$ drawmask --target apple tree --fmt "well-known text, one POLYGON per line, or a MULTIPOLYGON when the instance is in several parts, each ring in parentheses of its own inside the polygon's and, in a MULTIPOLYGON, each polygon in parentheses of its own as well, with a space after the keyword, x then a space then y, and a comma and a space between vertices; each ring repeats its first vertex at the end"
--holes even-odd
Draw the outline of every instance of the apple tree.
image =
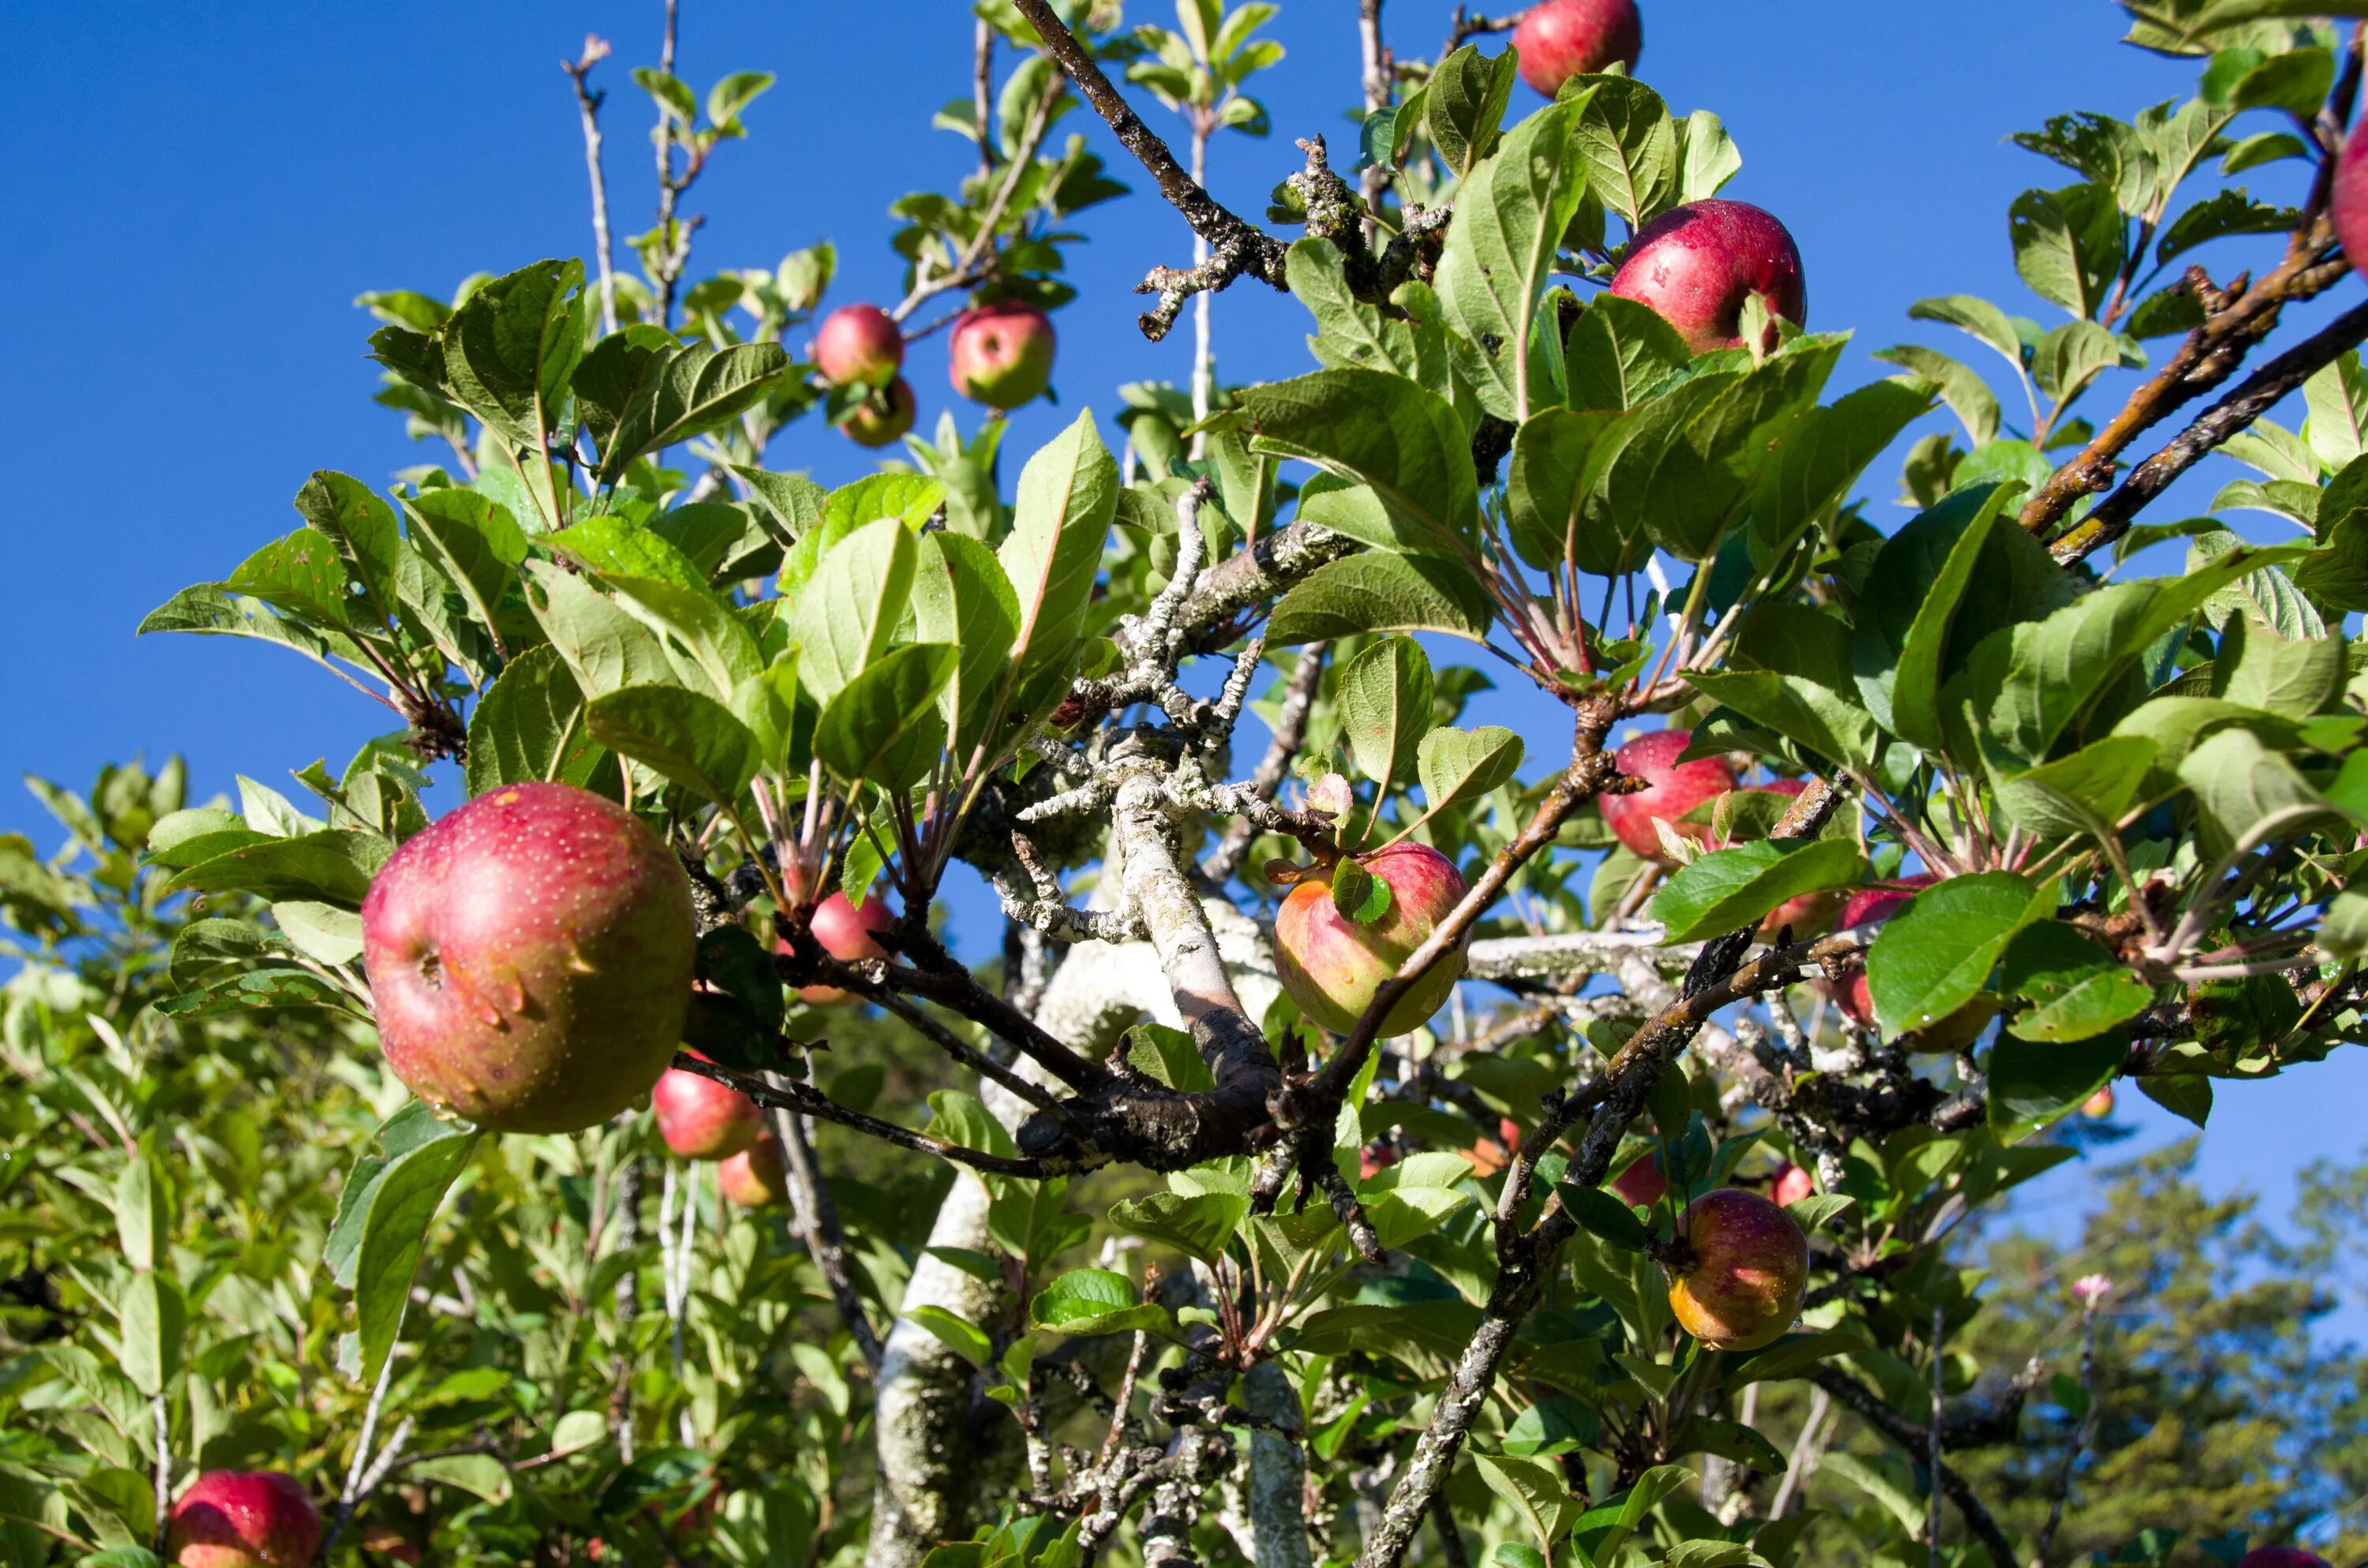
MULTIPOLYGON (((1453 15, 1435 59, 1391 44, 1439 17, 1360 0, 1355 147, 1267 142, 1271 5, 1180 0, 1171 29, 1082 0, 980 0, 971 90, 939 116, 977 155, 958 185, 896 199, 904 298, 838 300, 831 248, 699 274, 697 180, 760 113, 761 72, 695 91, 662 62, 632 74, 656 113, 657 213, 620 270, 602 156, 605 42, 568 64, 593 177, 591 255, 368 297, 382 392, 428 452, 388 487, 324 468, 296 487, 298 528, 152 612, 141 629, 274 642, 388 710, 393 729, 347 762, 192 806, 177 772, 110 771, 89 799, 50 792, 79 859, 0 842, 0 892, 28 962, 8 994, 4 1237, 26 1255, 0 1377, 0 1538, 25 1562, 986 1563, 2052 1564, 2082 1496, 2113 1282, 2089 1278, 2055 1303, 2073 1337, 2020 1364, 1977 1358, 1991 1293, 1957 1244, 1968 1219, 2078 1152, 2077 1110, 2124 1086, 2203 1127, 2215 1098, 2362 1037, 2368 682, 2345 627, 2368 603, 2368 303, 2303 331, 2287 308, 2356 290, 2344 241, 2368 244, 2358 1, 2126 0, 2133 44, 2194 62, 2194 96, 2130 115, 2066 114, 2016 140, 2058 169, 2007 214, 2023 301, 1938 294, 1913 311, 1974 342, 1881 350, 1899 374, 1835 392, 1850 339, 1748 179, 1719 117, 1655 92, 1631 0, 1547 0, 1515 17, 1453 15), (1174 215, 1178 258, 1143 279, 1142 381, 1032 451, 1007 450, 1005 412, 1045 395, 1077 302, 1064 257, 1124 176, 1174 215), (1230 288, 1283 290, 1308 312, 1308 369, 1281 381, 1219 385, 1212 348, 1230 288), (944 332, 962 399, 919 437, 907 345, 944 332), (2000 1519, 1969 1457, 2020 1444, 2045 1504, 2000 1519), (896 458, 825 490, 787 455, 832 429, 896 458), (2214 454, 2248 467, 2199 517, 2150 515, 2169 484, 2214 454), (1201 181, 1212 154, 1273 165, 1270 207, 1237 214, 1201 181), (1877 526, 1871 472, 1898 449, 1906 521, 1877 526), (1466 713, 1491 685, 1520 693, 1520 732, 1466 713), (1133 166, 1108 168, 1076 125, 1092 117, 1133 166)), ((2139 1529, 2115 1561, 2290 1562, 2241 1516, 2199 1540, 2139 1529)))

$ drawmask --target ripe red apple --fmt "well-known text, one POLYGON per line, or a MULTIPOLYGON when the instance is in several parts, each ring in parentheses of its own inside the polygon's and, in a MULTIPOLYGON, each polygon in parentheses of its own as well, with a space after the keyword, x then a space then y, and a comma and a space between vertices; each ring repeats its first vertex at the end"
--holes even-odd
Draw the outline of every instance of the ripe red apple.
POLYGON ((1653 1207, 1668 1193, 1668 1184, 1658 1162, 1657 1154, 1649 1153, 1634 1161, 1609 1183, 1611 1188, 1630 1207, 1653 1207))
MULTIPOLYGON (((881 898, 869 896, 859 909, 841 892, 835 892, 817 904, 809 926, 818 944, 832 957, 848 962, 888 957, 886 951, 874 937, 891 927, 896 917, 881 898)), ((801 986, 799 997, 809 1006, 836 1006, 848 1000, 849 994, 840 988, 825 985, 801 986)), ((779 942, 778 950, 785 952, 791 950, 786 942, 779 942)))
POLYGON ((1677 760, 1692 739, 1690 730, 1664 729, 1632 739, 1614 752, 1615 767, 1623 776, 1646 779, 1648 787, 1637 792, 1600 796, 1598 806, 1607 825, 1622 844, 1643 858, 1665 864, 1669 860, 1653 824, 1667 820, 1680 835, 1699 841, 1705 835, 1705 824, 1679 823, 1679 819, 1700 803, 1735 789, 1734 773, 1718 758, 1700 758, 1681 764, 1677 760))
POLYGON ((2109 1085, 2100 1087, 2084 1101, 2080 1108, 2082 1115, 2089 1119, 2100 1120, 2110 1118, 2115 1108, 2115 1096, 2112 1087, 2109 1085))
POLYGON ((1814 1193, 1816 1182, 1807 1169, 1787 1161, 1778 1168, 1771 1182, 1770 1199, 1780 1207, 1786 1208, 1814 1193))
POLYGON ((916 415, 916 397, 908 382, 899 375, 883 392, 876 392, 860 403, 839 426, 857 445, 868 449, 880 449, 893 444, 912 429, 916 415))
POLYGON ((1797 1317, 1808 1271, 1809 1251, 1806 1237, 1784 1210, 1763 1196, 1739 1188, 1725 1187, 1708 1192, 1687 1207, 1677 1231, 1691 1251, 1691 1260, 1672 1278, 1668 1299, 1679 1323, 1707 1348, 1738 1350, 1757 1349, 1777 1339, 1797 1317))
POLYGON ((2339 240, 2354 268, 2368 276, 2368 119, 2355 125, 2340 151, 2331 189, 2331 217, 2339 240))
POLYGON ((169 1515, 165 1556, 167 1562, 187 1568, 307 1568, 317 1547, 324 1525, 319 1511, 300 1483, 281 1472, 215 1471, 200 1474, 174 1504, 169 1515))
POLYGON ((725 1085, 694 1073, 670 1067, 661 1075, 651 1095, 658 1129, 671 1153, 690 1160, 720 1161, 747 1149, 763 1131, 763 1118, 757 1105, 746 1096, 725 1085))
MULTIPOLYGON (((1782 224, 1767 211, 1741 201, 1712 199, 1677 207, 1645 224, 1634 238, 1610 292, 1649 306, 1679 331, 1694 353, 1741 347, 1740 318, 1746 299, 1759 295, 1771 313, 1797 324, 1805 324, 1805 284, 1798 248, 1782 224)), ((1776 342, 1772 322, 1763 347, 1772 349, 1776 342)))
MULTIPOLYGON (((1336 1033, 1350 1033, 1378 988, 1463 898, 1467 886, 1453 864, 1435 849, 1407 840, 1358 858, 1365 869, 1391 889, 1390 906, 1377 922, 1361 926, 1340 913, 1333 900, 1328 874, 1312 873, 1294 886, 1277 915, 1274 945, 1277 975, 1283 988, 1309 1019, 1336 1033)), ((1406 1034, 1427 1021, 1443 1005, 1462 973, 1467 939, 1432 967, 1383 1017, 1378 1034, 1384 1038, 1406 1034)))
POLYGON ((838 385, 861 384, 875 387, 886 386, 901 367, 905 346, 900 328, 891 316, 875 305, 865 303, 841 307, 828 314, 818 330, 814 349, 816 364, 826 380, 838 385))
POLYGON ((2262 1547, 2249 1551, 2240 1561, 2237 1568, 2330 1568, 2330 1564, 2324 1559, 2311 1552, 2294 1547, 2262 1547))
POLYGON ((567 785, 536 782, 507 786, 470 801, 410 839, 381 869, 363 903, 364 945, 374 1008, 390 1067, 423 1101, 495 1131, 573 1132, 609 1119, 649 1092, 678 1043, 693 976, 696 939, 689 879, 655 833, 616 802, 567 785))
POLYGON ((1641 17, 1634 0, 1543 0, 1527 12, 1512 35, 1520 75, 1534 90, 1551 98, 1572 75, 1602 73, 1615 63, 1633 73, 1644 40, 1641 17))
POLYGON ((746 1148, 717 1165, 717 1186, 723 1198, 744 1208, 763 1208, 782 1205, 789 1201, 786 1160, 780 1141, 767 1131, 746 1148))
POLYGON ((1049 384, 1056 347, 1053 327, 1045 312, 1026 301, 1009 301, 974 307, 963 312, 953 326, 950 345, 951 383, 959 394, 1000 411, 1017 408, 1041 395, 1049 384))

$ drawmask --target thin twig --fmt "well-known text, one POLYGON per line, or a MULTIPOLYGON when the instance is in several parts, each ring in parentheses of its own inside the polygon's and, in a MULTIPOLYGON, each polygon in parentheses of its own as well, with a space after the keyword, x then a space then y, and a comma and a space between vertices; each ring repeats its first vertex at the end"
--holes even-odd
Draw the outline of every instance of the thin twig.
POLYGON ((792 1223, 831 1293, 837 1313, 869 1367, 877 1372, 882 1358, 882 1345, 863 1312, 847 1256, 845 1234, 835 1204, 825 1184, 802 1117, 785 1108, 774 1108, 771 1118, 795 1195, 792 1223))
POLYGON ((610 231, 608 211, 598 115, 607 93, 589 91, 587 79, 590 69, 611 51, 608 42, 597 35, 587 34, 581 57, 575 62, 561 62, 573 85, 581 119, 590 187, 592 218, 604 334, 613 334, 618 330, 610 231))

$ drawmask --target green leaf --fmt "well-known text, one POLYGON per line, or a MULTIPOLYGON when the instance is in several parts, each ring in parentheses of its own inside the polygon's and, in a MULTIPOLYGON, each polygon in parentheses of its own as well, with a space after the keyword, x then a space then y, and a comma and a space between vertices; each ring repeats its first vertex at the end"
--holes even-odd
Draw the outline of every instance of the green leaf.
POLYGON ((1563 1203, 1580 1226, 1609 1244, 1631 1252, 1642 1252, 1650 1241, 1650 1233, 1631 1209, 1615 1195, 1601 1187, 1582 1187, 1565 1183, 1559 1190, 1563 1203))
POLYGON ((1166 1244, 1212 1267, 1248 1215, 1248 1199, 1233 1193, 1207 1192, 1190 1195, 1163 1192, 1115 1203, 1109 1211, 1110 1223, 1120 1232, 1166 1244))
POLYGON ((1484 726, 1468 731, 1442 725, 1423 736, 1417 749, 1417 773, 1425 793, 1426 817, 1458 803, 1484 796, 1513 778, 1526 748, 1520 735, 1503 726, 1484 726))
POLYGON ((1873 352, 1873 358, 1899 365, 1909 373, 1938 387, 1942 401, 1958 418, 1975 447, 1985 445, 1998 437, 2002 415, 1997 400, 1980 375, 1958 359, 1919 345, 1900 345, 1873 352))
POLYGON ((814 732, 814 752, 838 779, 849 783, 864 779, 888 790, 907 790, 927 777, 943 749, 947 725, 937 699, 955 674, 962 651, 948 643, 928 642, 897 646, 865 666, 823 706, 814 732))
MULTIPOLYGON (((1505 52, 1484 57, 1475 44, 1464 44, 1438 62, 1423 97, 1423 127, 1453 177, 1468 180, 1474 167, 1496 149, 1502 119, 1509 101, 1516 74, 1514 56, 1505 52)), ((1468 182, 1458 200, 1472 188, 1468 182)))
POLYGON ((152 1162, 144 1156, 130 1158, 116 1183, 114 1206, 119 1238, 126 1260, 135 1270, 152 1270, 170 1241, 171 1221, 166 1190, 152 1162))
POLYGON ((609 438, 601 447, 598 480, 614 485, 636 460, 720 427, 759 403, 789 376, 792 362, 779 343, 762 342, 734 345, 719 350, 703 341, 657 351, 624 402, 609 438))
POLYGON ((1650 306, 1609 293, 1597 295, 1573 326, 1565 351, 1570 405, 1573 409, 1618 411, 1636 406, 1690 364, 1692 356, 1682 335, 1650 306))
POLYGON ((462 1124, 438 1121, 421 1102, 411 1101, 381 1128, 370 1153, 359 1163, 349 1181, 324 1256, 342 1285, 355 1291, 360 1360, 357 1384, 370 1389, 396 1339, 427 1232, 450 1186, 466 1165, 480 1134, 462 1124))
POLYGON ((401 501, 414 542, 425 541, 425 551, 460 589, 475 620, 499 637, 502 623, 496 618, 504 599, 519 585, 516 572, 528 554, 528 539, 505 507, 473 490, 441 487, 401 501))
POLYGON ((586 728, 582 691, 558 648, 543 643, 513 659, 478 703, 469 721, 466 782, 472 798, 508 784, 541 780, 587 787, 606 755, 586 728))
POLYGON ((1116 505, 1117 465, 1099 437, 1088 412, 1029 460, 1018 485, 1012 529, 996 554, 1015 595, 1017 616, 1008 687, 1067 660, 1077 643, 1116 505))
POLYGON ((445 372, 452 395, 514 449, 537 455, 547 449, 547 436, 556 428, 572 375, 584 352, 586 312, 581 262, 545 260, 484 284, 459 308, 442 331, 445 372))
POLYGON ((1390 885, 1371 874, 1360 863, 1348 858, 1335 866, 1328 887, 1333 904, 1341 916, 1360 926, 1378 923, 1388 912, 1393 899, 1390 885))
POLYGON ((1910 319, 1935 321, 1955 327, 1998 353, 2019 375, 2024 368, 2023 347, 2019 331, 2004 311, 1988 301, 1978 297, 1963 294, 1918 300, 1908 308, 1910 319))
POLYGON ((307 971, 289 968, 252 969, 155 1002, 155 1010, 164 1017, 191 1020, 293 1007, 324 1007, 356 1011, 352 996, 307 971))
POLYGON ((186 588, 142 619, 135 634, 174 631, 202 635, 226 635, 250 638, 289 648, 334 671, 333 658, 356 667, 368 668, 365 656, 354 642, 339 631, 316 629, 279 614, 257 598, 230 594, 218 585, 207 584, 186 588))
POLYGON ((1839 838, 1793 842, 1760 840, 1708 854, 1678 869, 1652 900, 1651 915, 1665 925, 1667 943, 1691 942, 1754 925, 1787 900, 1804 894, 1856 885, 1862 864, 1855 842, 1839 838))
POLYGON ((624 687, 593 699, 586 710, 586 724, 593 740, 651 768, 698 796, 733 810, 755 776, 760 760, 757 739, 741 721, 717 700, 678 687, 639 686, 624 687))
POLYGON ((2061 1117, 2112 1079, 2129 1053, 2126 1034, 2115 1030, 2075 1041, 2027 1040, 2010 1033, 1998 1040, 1986 1061, 1989 1095, 1988 1126, 2005 1142, 2013 1142, 2061 1117))
POLYGON ((665 686, 677 683, 673 665, 657 635, 583 579, 548 562, 530 562, 526 568, 529 583, 528 599, 540 627, 568 667, 581 691, 594 698, 632 686, 665 686))
POLYGON ((1504 1499, 1548 1553, 1582 1512, 1559 1468, 1538 1460, 1508 1455, 1494 1455, 1475 1450, 1472 1457, 1488 1488, 1504 1499))
POLYGON ((1665 1497, 1693 1478, 1691 1468, 1673 1464, 1653 1467, 1640 1475, 1626 1494, 1581 1515, 1573 1527, 1577 1542, 1594 1562, 1608 1564, 1619 1562, 1619 1550, 1665 1497))
POLYGON ((726 598, 703 585, 687 587, 667 580, 603 573, 600 581, 613 591, 618 606, 662 634, 671 637, 689 652, 698 675, 705 676, 712 693, 727 700, 741 684, 761 674, 766 665, 755 636, 726 598))
POLYGON ((1318 363, 1334 368, 1360 367, 1387 371, 1443 393, 1451 384, 1445 341, 1437 324, 1406 320, 1357 299, 1349 290, 1342 254, 1329 240, 1311 237, 1293 243, 1286 256, 1286 274, 1291 291, 1314 314, 1319 329, 1308 345, 1318 363))
POLYGON ((1748 539, 1752 564, 1763 570, 1774 564, 1806 528, 1841 505, 1866 469, 1909 425, 1932 409, 1934 392, 1927 383, 1896 379, 1875 382, 1848 393, 1831 404, 1808 410, 1762 472, 1751 499, 1748 539))
MULTIPOLYGON (((1519 424, 1552 395, 1531 330, 1539 301, 1548 286, 1561 242, 1587 189, 1569 151, 1572 128, 1582 103, 1566 99, 1531 116, 1513 131, 1459 189, 1434 282, 1448 324, 1476 349, 1474 392, 1486 412, 1519 424)), ((1437 127, 1442 103, 1436 80, 1430 96, 1432 125, 1437 127)), ((1499 57, 1498 80, 1510 84, 1510 55, 1499 57)))
POLYGON ((272 902, 287 899, 311 899, 358 910, 374 874, 392 852, 392 846, 377 834, 338 829, 248 844, 189 866, 166 882, 163 891, 209 892, 245 891, 272 902))
POLYGON ((393 510, 387 502, 357 479, 330 471, 318 471, 310 476, 294 499, 295 508, 312 528, 337 543, 349 578, 363 587, 365 606, 372 621, 382 623, 393 619, 396 602, 395 580, 402 542, 393 510))
POLYGON ((708 585, 707 574, 662 532, 617 513, 597 514, 546 538, 547 546, 596 574, 662 581, 688 592, 705 591, 708 585))
POLYGON ((2270 750, 2253 732, 2234 726, 2218 731, 2198 744, 2178 766, 2179 778, 2193 791, 2203 814, 2202 840, 2207 854, 2222 855, 2240 845, 2253 845, 2298 836, 2311 828, 2344 822, 2346 813, 2311 784, 2285 758, 2270 750))
POLYGON ((956 668, 939 699, 958 763, 966 763, 993 719, 991 705, 1003 682, 1019 627, 1018 598, 995 553, 977 540, 940 530, 921 537, 912 595, 918 640, 951 643, 960 651, 956 668))
POLYGON ((2009 871, 1954 877, 1919 891, 1884 924, 1867 957, 1867 983, 1876 1014, 1888 1035, 1907 1032, 1950 1016, 1984 989, 2009 940, 2025 926, 2046 915, 2054 904, 2053 888, 2035 890, 2024 878, 2009 871))
POLYGON ((145 1270, 132 1274, 117 1301, 122 1371, 141 1392, 153 1396, 162 1392, 181 1369, 188 1306, 179 1286, 168 1276, 145 1270))
POLYGON ((1742 157, 1718 115, 1709 110, 1697 108, 1678 125, 1680 147, 1680 168, 1677 201, 1691 204, 1714 196, 1742 168, 1742 157))
POLYGON ((2109 736, 2059 760, 2011 775, 1991 777, 1999 809, 2011 824, 2044 837, 2063 837, 2084 832, 2102 841, 2113 834, 2146 782, 2158 750, 2155 741, 2140 735, 2109 736))
POLYGON ((324 626, 347 629, 351 625, 347 562, 336 540, 308 526, 260 548, 241 563, 220 586, 228 592, 253 596, 286 612, 324 626))
POLYGON ((1863 773, 1871 771, 1874 729, 1855 692, 1846 697, 1835 687, 1803 676, 1770 671, 1729 670, 1695 674, 1689 678, 1704 696, 1791 742, 1813 757, 1863 773))
POLYGON ((994 1363, 993 1342, 985 1333, 942 1306, 927 1303, 907 1309, 903 1315, 918 1324, 976 1368, 984 1369, 994 1363))
POLYGON ((2153 1001, 2153 989, 2096 941, 2057 920, 2042 920, 2018 932, 2005 949, 1999 976, 2001 995, 2035 1004, 2010 1022, 2009 1033, 2027 1040, 2052 1041, 2083 1040, 2132 1019, 2153 1001))
POLYGON ((830 501, 829 494, 802 473, 777 473, 750 466, 733 464, 729 470, 746 488, 749 497, 773 519, 787 540, 793 541, 820 528, 830 501))
POLYGON ((2250 617, 2239 616, 2227 621, 2214 669, 2214 695, 2256 710, 2297 719, 2308 718, 2331 703, 2342 687, 2347 674, 2345 645, 2336 637, 2286 638, 2250 617))
MULTIPOLYGON (((1569 561, 1582 570, 1610 575, 1621 570, 1627 552, 1617 538, 1586 526, 1583 516, 1587 493, 1583 483, 1593 446, 1616 417, 1611 412, 1546 409, 1524 423, 1517 433, 1512 449, 1506 497, 1508 528, 1514 544, 1525 564, 1548 572, 1569 561)), ((1591 309, 1580 324, 1597 313, 1591 309)), ((1597 305, 1612 299, 1603 295, 1597 305)))
POLYGON ((1565 102, 1578 102, 1581 112, 1570 138, 1589 186, 1607 210, 1619 214, 1633 232, 1676 198, 1680 172, 1677 127, 1659 94, 1630 77, 1578 77, 1583 88, 1565 85, 1565 102))
POLYGON ((2009 227, 2018 272, 2034 291, 2078 317, 2092 317, 2102 305, 2125 258, 2125 226, 2114 190, 2083 183, 2055 191, 2029 190, 2018 197, 2009 208, 2009 227))
POLYGON ((1429 658, 1410 637, 1395 636, 1383 639, 1364 649, 1341 670, 1337 699, 1341 728, 1360 772, 1384 789, 1406 776, 1431 722, 1434 676, 1429 658))
POLYGON ((1283 648, 1365 632, 1436 631, 1484 642, 1493 610, 1486 589, 1463 567, 1442 558, 1427 558, 1417 562, 1403 557, 1367 552, 1327 562, 1290 589, 1277 604, 1266 630, 1269 648, 1283 648))
POLYGON ((1444 399, 1395 375, 1362 369, 1335 369, 1284 381, 1243 389, 1238 397, 1253 436, 1252 451, 1305 460, 1372 491, 1404 528, 1436 551, 1467 554, 1478 517, 1476 483, 1463 423, 1444 399))
POLYGON ((1165 1307, 1142 1301, 1138 1289, 1123 1275, 1107 1269, 1078 1268, 1061 1275, 1030 1301, 1030 1321, 1034 1327, 1072 1335, 1089 1335, 1145 1331, 1164 1335, 1172 1334, 1172 1325, 1165 1307))
POLYGON ((919 547, 912 530, 899 519, 884 517, 863 525, 826 550, 813 578, 799 594, 786 621, 790 637, 802 647, 799 681, 819 704, 826 704, 861 671, 886 652, 909 604, 919 547))

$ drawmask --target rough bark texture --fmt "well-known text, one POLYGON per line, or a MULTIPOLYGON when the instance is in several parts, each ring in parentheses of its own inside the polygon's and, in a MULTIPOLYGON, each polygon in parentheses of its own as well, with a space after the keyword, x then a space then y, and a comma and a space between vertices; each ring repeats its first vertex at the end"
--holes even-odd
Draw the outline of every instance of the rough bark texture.
MULTIPOLYGON (((875 1416, 878 1476, 867 1568, 916 1568, 938 1542, 968 1535, 1016 1465, 1008 1413, 978 1395, 972 1366, 909 1317, 914 1308, 934 1304, 976 1323, 994 1311, 993 1289, 925 1252, 916 1264, 882 1355, 875 1416)), ((1048 983, 1034 1014, 1039 1026, 1074 1050, 1096 1058, 1109 1053, 1125 1028, 1144 1017, 1184 1028, 1156 951, 1149 942, 1076 944, 1048 983)), ((1254 923, 1229 905, 1212 900, 1203 912, 1246 1006, 1259 1016, 1279 992, 1265 938, 1254 923)), ((963 1172, 942 1204, 927 1245, 985 1250, 987 1201, 982 1182, 963 1172)), ((1018 1127, 1032 1107, 989 1083, 981 1098, 1008 1127, 1018 1127)))
MULTIPOLYGON (((1312 1568, 1313 1562, 1304 1513, 1305 1466, 1300 1443, 1281 1434, 1261 1428, 1253 1430, 1248 1445, 1247 1475, 1244 1492, 1258 1568, 1312 1568)), ((1288 1376, 1271 1361, 1260 1361, 1243 1375, 1244 1406, 1250 1415, 1299 1426, 1299 1404, 1288 1376)))

